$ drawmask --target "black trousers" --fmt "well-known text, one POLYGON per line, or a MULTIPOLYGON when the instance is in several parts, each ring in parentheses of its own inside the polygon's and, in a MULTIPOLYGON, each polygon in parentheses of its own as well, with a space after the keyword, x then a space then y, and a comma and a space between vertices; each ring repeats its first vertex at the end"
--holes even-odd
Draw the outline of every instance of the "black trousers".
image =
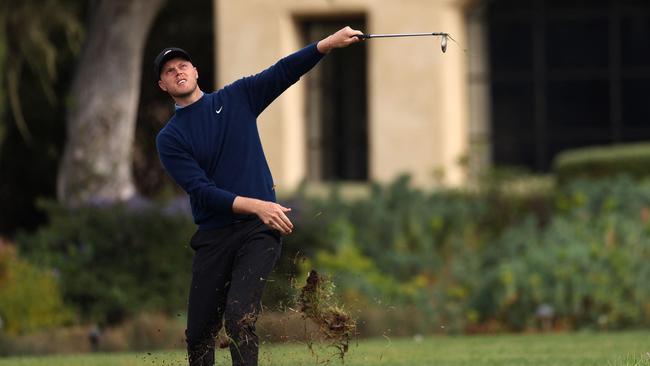
POLYGON ((255 324, 261 309, 261 298, 267 279, 280 255, 281 247, 281 236, 279 232, 270 228, 256 218, 213 230, 199 230, 193 236, 190 243, 195 252, 192 268, 192 279, 189 297, 186 337, 190 366, 214 366, 215 338, 225 321, 226 333, 230 339, 230 349, 233 365, 257 366, 258 362, 258 338, 255 331, 255 324))

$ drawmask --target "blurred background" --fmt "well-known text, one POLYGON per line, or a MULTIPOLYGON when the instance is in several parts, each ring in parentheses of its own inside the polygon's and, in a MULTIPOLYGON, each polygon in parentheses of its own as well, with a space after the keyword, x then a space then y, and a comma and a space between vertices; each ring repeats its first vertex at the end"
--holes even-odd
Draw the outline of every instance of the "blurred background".
POLYGON ((187 198, 162 170, 155 148, 155 136, 173 113, 173 101, 158 88, 151 63, 164 46, 182 47, 192 55, 202 91, 214 91, 240 77, 257 73, 282 57, 347 25, 368 33, 449 32, 456 40, 443 55, 438 38, 376 39, 333 52, 262 114, 258 126, 282 202, 294 209, 292 219, 298 230, 284 240, 284 252, 265 294, 266 313, 259 323, 263 339, 279 341, 302 332, 302 321, 290 311, 297 287, 312 267, 331 276, 341 302, 356 316, 361 337, 483 333, 637 329, 650 327, 650 65, 650 2, 643 0, 275 0, 188 0, 181 2, 158 0, 27 0, 0 4, 0 355, 184 347, 185 308, 192 253, 187 244, 194 230, 187 198))

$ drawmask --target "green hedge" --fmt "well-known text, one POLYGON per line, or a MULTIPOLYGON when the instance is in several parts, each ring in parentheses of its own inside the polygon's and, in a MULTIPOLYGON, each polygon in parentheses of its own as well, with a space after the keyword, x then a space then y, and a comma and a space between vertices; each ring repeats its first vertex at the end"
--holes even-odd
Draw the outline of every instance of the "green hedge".
POLYGON ((192 252, 189 246, 189 239, 196 228, 186 212, 170 212, 170 206, 166 207, 155 204, 122 205, 68 209, 53 203, 45 203, 40 205, 47 213, 50 222, 33 233, 22 233, 16 240, 28 259, 39 265, 55 269, 60 274, 63 293, 67 303, 73 306, 83 321, 91 321, 107 324, 117 323, 143 310, 162 311, 172 314, 185 309, 189 283, 192 252))
POLYGON ((553 168, 559 182, 562 183, 581 178, 597 178, 610 177, 618 175, 628 175, 637 178, 647 177, 650 176, 650 143, 638 143, 631 144, 584 148, 567 151, 558 155, 554 161, 553 168))

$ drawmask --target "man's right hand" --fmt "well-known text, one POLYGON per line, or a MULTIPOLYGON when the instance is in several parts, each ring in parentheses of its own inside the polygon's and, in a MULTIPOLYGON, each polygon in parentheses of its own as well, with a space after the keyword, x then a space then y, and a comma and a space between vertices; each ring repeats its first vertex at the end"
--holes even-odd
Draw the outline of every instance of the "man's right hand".
POLYGON ((237 196, 232 204, 233 212, 239 214, 254 214, 258 216, 263 223, 272 228, 279 231, 282 235, 287 235, 291 233, 293 229, 293 225, 286 214, 292 210, 274 202, 264 201, 256 199, 238 196, 237 196))
POLYGON ((317 43, 317 48, 320 53, 325 54, 329 53, 332 49, 337 48, 341 48, 346 47, 354 43, 360 42, 362 39, 356 36, 364 34, 361 31, 353 29, 348 26, 346 26, 335 33, 322 40, 317 43))

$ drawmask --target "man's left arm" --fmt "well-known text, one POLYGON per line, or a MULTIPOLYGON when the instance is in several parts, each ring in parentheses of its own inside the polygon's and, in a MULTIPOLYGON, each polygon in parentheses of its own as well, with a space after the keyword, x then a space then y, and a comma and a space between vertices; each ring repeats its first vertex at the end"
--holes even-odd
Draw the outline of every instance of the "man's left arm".
POLYGON ((332 49, 346 47, 361 40, 358 36, 363 32, 346 27, 314 44, 310 45, 280 60, 274 65, 254 76, 246 77, 241 80, 245 89, 253 112, 258 115, 274 100, 319 62, 325 54, 329 53, 332 49))

